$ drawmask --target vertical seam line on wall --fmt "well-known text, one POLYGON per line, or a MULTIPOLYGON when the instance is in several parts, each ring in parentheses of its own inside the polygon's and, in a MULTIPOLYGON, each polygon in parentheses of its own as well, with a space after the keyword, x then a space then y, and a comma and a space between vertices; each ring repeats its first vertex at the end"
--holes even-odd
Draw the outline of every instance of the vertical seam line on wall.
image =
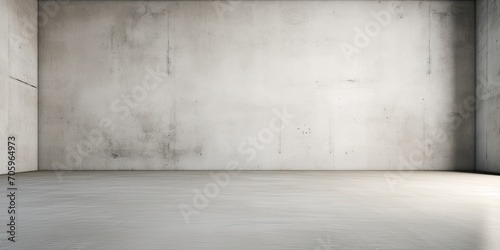
MULTIPOLYGON (((431 23, 431 4, 429 1, 428 6, 428 55, 428 62, 427 87, 427 91, 429 87, 431 80, 430 76, 431 72, 431 23)), ((424 141, 425 141, 427 137, 426 132, 426 121, 427 123, 426 110, 425 104, 424 102, 423 111, 424 120, 423 125, 423 135, 424 141)))
MULTIPOLYGON (((490 2, 489 0, 485 0, 486 7, 485 16, 485 44, 486 42, 485 55, 486 58, 485 63, 485 80, 487 85, 489 82, 489 76, 488 78, 489 72, 488 73, 489 63, 489 38, 488 40, 489 34, 489 6, 490 2)), ((489 167, 488 160, 488 132, 485 125, 485 128, 485 151, 485 167, 486 171, 489 167)), ((485 123, 486 125, 486 121, 484 121, 485 123)), ((484 119, 487 119, 487 115, 486 118, 484 119)))
MULTIPOLYGON (((36 76, 37 74, 36 81, 37 87, 39 86, 40 82, 39 83, 40 77, 40 55, 39 57, 40 49, 40 30, 39 19, 37 18, 37 21, 35 22, 36 26, 36 32, 37 30, 36 39, 37 39, 36 44, 36 76)), ((37 139, 36 160, 36 171, 40 171, 39 156, 39 144, 40 140, 39 131, 39 125, 40 117, 39 119, 40 111, 40 105, 39 92, 37 88, 36 93, 37 100, 36 107, 37 114, 36 115, 37 127, 37 131, 36 135, 37 139)), ((37 17, 39 14, 39 12, 40 4, 38 0, 36 3, 36 11, 37 17)))
MULTIPOLYGON (((427 65, 428 69, 427 74, 427 82, 428 80, 426 92, 430 90, 429 89, 431 85, 431 65, 432 61, 431 48, 431 34, 432 36, 431 29, 432 25, 431 24, 431 2, 428 2, 428 61, 427 65)), ((423 112, 424 116, 423 128, 424 144, 427 137, 426 130, 426 125, 427 121, 426 116, 426 106, 424 102, 423 112)), ((429 161, 429 165, 432 163, 430 162, 429 161)), ((429 167, 431 166, 426 166, 428 167, 431 168, 429 167)))
POLYGON ((474 24, 474 38, 475 36, 474 44, 474 49, 475 53, 474 60, 474 95, 475 101, 474 124, 474 163, 473 168, 474 172, 477 172, 477 165, 478 159, 477 159, 478 129, 478 107, 477 88, 478 84, 477 75, 478 77, 477 70, 478 45, 478 31, 479 17, 478 10, 479 8, 477 7, 478 3, 477 0, 474 4, 475 23, 474 24))

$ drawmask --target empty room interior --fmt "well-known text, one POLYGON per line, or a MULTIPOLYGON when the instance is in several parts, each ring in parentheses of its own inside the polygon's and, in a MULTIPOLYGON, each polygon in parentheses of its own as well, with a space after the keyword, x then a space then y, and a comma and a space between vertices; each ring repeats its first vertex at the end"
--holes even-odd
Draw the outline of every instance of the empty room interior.
POLYGON ((0 189, 0 249, 53 250, 86 249, 260 249, 363 250, 376 249, 411 250, 500 250, 500 0, 467 0, 357 1, 342 0, 166 1, 128 0, 0 0, 0 189))

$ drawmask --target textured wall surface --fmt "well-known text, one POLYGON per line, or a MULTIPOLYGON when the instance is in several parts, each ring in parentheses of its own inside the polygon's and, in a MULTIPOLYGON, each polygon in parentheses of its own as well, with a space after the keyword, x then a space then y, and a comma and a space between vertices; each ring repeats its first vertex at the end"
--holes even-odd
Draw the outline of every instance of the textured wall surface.
POLYGON ((500 0, 477 0, 477 18, 477 81, 477 128, 476 132, 477 142, 477 163, 477 170, 491 172, 500 173, 500 0))
POLYGON ((474 66, 475 20, 474 1, 250 1, 227 3, 215 1, 148 2, 140 1, 69 1, 40 28, 40 169, 136 169, 225 169, 229 168, 275 170, 282 169, 325 169, 376 170, 389 169, 472 170, 474 166, 474 110, 466 109, 475 92, 474 66))
POLYGON ((16 136, 16 172, 37 170, 37 0, 29 0, 16 1, 8 0, 0 0, 0 161, 1 165, 0 174, 7 173, 7 137, 16 136))

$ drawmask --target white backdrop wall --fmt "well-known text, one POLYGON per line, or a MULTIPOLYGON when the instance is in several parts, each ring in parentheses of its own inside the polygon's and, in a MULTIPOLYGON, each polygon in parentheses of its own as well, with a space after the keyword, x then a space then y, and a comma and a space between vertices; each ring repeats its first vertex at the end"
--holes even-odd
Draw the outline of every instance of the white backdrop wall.
POLYGON ((147 170, 160 169, 213 170, 226 168, 273 170, 297 169, 312 170, 474 170, 474 110, 467 105, 475 93, 475 14, 473 1, 248 1, 227 3, 215 1, 70 1, 57 8, 44 25, 40 25, 40 121, 39 164, 41 170, 147 170))

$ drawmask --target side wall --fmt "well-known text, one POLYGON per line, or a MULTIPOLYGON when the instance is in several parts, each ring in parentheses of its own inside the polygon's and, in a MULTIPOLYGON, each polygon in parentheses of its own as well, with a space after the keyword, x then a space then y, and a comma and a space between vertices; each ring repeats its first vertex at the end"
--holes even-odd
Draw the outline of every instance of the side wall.
POLYGON ((231 168, 273 170, 277 169, 336 170, 474 170, 474 111, 468 104, 474 101, 475 17, 473 1, 250 1, 228 3, 224 1, 68 1, 40 30, 40 170, 179 169, 222 169, 231 168), (284 108, 291 117, 283 117, 284 108))
POLYGON ((500 173, 500 0, 478 0, 476 3, 477 17, 477 84, 477 129, 476 133, 477 141, 477 170, 487 172, 500 173))
POLYGON ((20 172, 37 170, 37 80, 38 76, 37 69, 37 0, 0 0, 0 167, 0 174, 5 174, 7 170, 6 166, 8 161, 7 154, 7 138, 15 135, 16 151, 16 171, 20 172))

